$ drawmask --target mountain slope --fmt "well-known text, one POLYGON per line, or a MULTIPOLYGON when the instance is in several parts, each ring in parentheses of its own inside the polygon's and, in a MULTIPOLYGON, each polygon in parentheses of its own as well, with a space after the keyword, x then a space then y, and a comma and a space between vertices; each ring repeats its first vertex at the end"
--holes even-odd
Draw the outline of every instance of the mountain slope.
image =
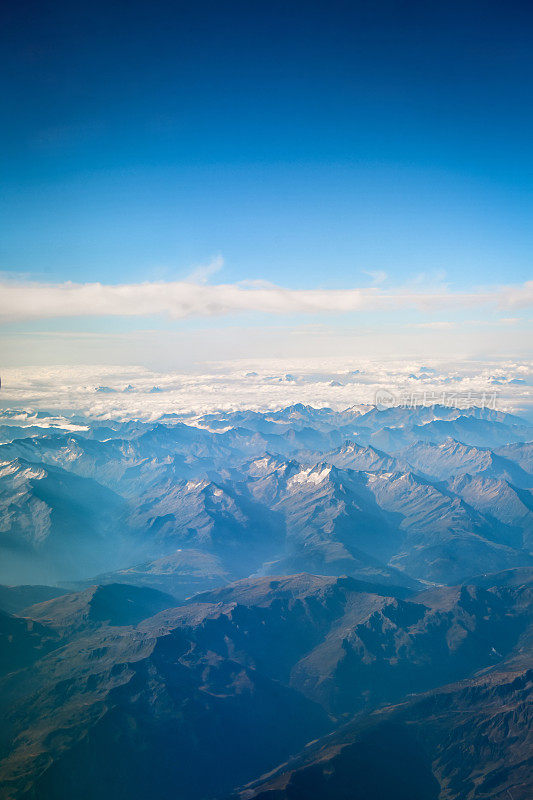
POLYGON ((60 598, 35 607, 49 629, 63 632, 54 650, 0 681, 0 700, 4 723, 0 736, 0 774, 5 798, 47 797, 53 800, 65 800, 74 794, 86 800, 104 796, 183 798, 221 797, 299 751, 308 740, 325 734, 355 711, 401 700, 407 692, 434 687, 446 680, 470 676, 477 668, 494 669, 503 658, 522 658, 531 628, 531 591, 523 587, 485 589, 477 587, 444 588, 412 597, 346 578, 299 575, 282 578, 250 579, 200 595, 181 607, 166 609, 134 626, 111 626, 127 607, 124 598, 137 596, 137 589, 110 587, 60 598))
POLYGON ((0 462, 0 546, 3 555, 0 570, 0 580, 10 583, 17 581, 43 583, 89 576, 105 564, 120 563, 121 549, 125 542, 125 507, 121 498, 113 492, 90 479, 80 478, 57 467, 38 465, 19 459, 8 462, 0 462))
POLYGON ((380 800, 384 797, 393 797, 397 800, 510 800, 529 800, 533 791, 533 750, 531 705, 533 682, 533 671, 511 672, 503 671, 452 686, 399 706, 386 708, 356 722, 340 733, 317 743, 288 766, 282 766, 277 773, 243 789, 238 795, 241 800, 334 800, 380 800))

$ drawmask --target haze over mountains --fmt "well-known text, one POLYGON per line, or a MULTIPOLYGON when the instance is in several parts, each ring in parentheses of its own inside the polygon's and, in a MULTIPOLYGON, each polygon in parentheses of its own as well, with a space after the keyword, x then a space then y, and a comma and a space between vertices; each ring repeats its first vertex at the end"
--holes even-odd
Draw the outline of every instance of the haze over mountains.
POLYGON ((0 737, 2 798, 131 798, 304 800, 315 798, 477 798, 525 800, 531 794, 529 700, 533 665, 532 575, 533 569, 532 427, 519 417, 485 408, 357 406, 340 411, 297 404, 280 410, 209 413, 193 420, 168 413, 156 421, 93 419, 72 414, 40 429, 38 417, 27 430, 7 411, 0 420, 0 560, 1 700, 5 727, 0 737))
POLYGON ((148 583, 159 575, 159 587, 185 596, 213 579, 233 580, 253 574, 284 574, 303 570, 324 574, 345 574, 414 587, 417 581, 457 582, 477 573, 530 565, 533 528, 530 461, 532 429, 518 417, 489 410, 438 407, 377 409, 358 407, 340 412, 297 405, 274 413, 244 412, 205 415, 189 425, 170 415, 156 422, 96 423, 82 432, 36 432, 23 438, 15 427, 13 438, 0 445, 0 500, 2 515, 0 580, 13 583, 47 583, 104 578, 148 583))

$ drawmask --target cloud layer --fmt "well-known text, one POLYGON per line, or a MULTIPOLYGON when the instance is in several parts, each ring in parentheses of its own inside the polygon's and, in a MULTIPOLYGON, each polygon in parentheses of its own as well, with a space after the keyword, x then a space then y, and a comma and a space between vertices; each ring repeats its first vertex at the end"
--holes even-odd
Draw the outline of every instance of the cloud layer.
POLYGON ((6 368, 2 375, 3 408, 75 409, 92 416, 105 417, 155 419, 168 412, 194 415, 222 409, 245 409, 263 410, 282 407, 297 402, 342 409, 357 403, 374 403, 377 393, 393 395, 398 403, 457 402, 459 406, 477 405, 483 400, 501 410, 524 412, 531 416, 533 405, 533 364, 527 360, 453 361, 442 359, 416 360, 344 358, 313 358, 300 359, 273 359, 228 361, 204 366, 201 371, 157 371, 137 366, 99 366, 6 368))
POLYGON ((445 289, 435 291, 387 290, 376 287, 339 290, 305 289, 290 289, 260 282, 210 285, 202 282, 187 280, 170 282, 149 282, 134 284, 110 285, 99 283, 71 283, 51 284, 32 282, 20 283, 8 281, 0 282, 0 321, 6 322, 63 317, 106 316, 146 316, 163 315, 172 319, 221 316, 245 312, 273 314, 312 314, 405 309, 430 310, 491 306, 503 309, 519 309, 533 305, 533 280, 517 285, 494 287, 472 292, 452 292, 445 289))

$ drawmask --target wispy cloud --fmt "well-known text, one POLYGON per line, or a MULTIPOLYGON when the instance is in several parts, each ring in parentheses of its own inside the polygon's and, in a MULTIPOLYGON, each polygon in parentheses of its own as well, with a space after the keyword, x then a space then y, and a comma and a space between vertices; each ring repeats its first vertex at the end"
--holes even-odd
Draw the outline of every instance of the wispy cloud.
POLYGON ((382 270, 374 270, 376 271, 368 270, 364 270, 363 272, 368 275, 372 278, 373 285, 378 285, 382 284, 386 281, 387 277, 387 273, 382 270))
POLYGON ((100 316, 144 316, 163 315, 173 319, 220 316, 246 312, 273 314, 312 314, 404 309, 432 310, 491 306, 503 309, 524 308, 533 305, 533 281, 517 285, 487 288, 469 292, 454 292, 447 289, 428 291, 403 288, 384 290, 378 287, 338 290, 316 289, 290 289, 262 282, 258 283, 208 284, 206 279, 222 266, 222 259, 217 259, 199 274, 184 281, 163 281, 116 285, 97 283, 80 284, 69 282, 59 284, 9 281, 0 282, 0 322, 65 317, 100 316))
POLYGON ((186 279, 187 282, 194 283, 205 284, 211 276, 219 272, 224 267, 224 260, 222 256, 218 255, 205 265, 200 265, 194 268, 190 274, 186 279))

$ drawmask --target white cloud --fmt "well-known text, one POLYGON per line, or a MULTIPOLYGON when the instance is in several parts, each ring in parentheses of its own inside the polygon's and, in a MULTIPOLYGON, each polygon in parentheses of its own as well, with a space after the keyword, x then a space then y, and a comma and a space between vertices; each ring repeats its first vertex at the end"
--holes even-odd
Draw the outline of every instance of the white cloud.
POLYGON ((495 399, 496 407, 507 410, 531 409, 533 398, 530 387, 533 365, 530 361, 503 360, 477 361, 441 359, 369 359, 353 357, 243 359, 207 364, 197 371, 158 371, 136 366, 93 366, 17 367, 4 369, 2 375, 3 406, 16 408, 69 409, 103 417, 154 419, 167 412, 200 414, 219 409, 249 408, 259 410, 281 407, 298 402, 341 409, 359 403, 372 403, 378 390, 386 389, 399 399, 425 396, 439 400, 444 393, 453 392, 464 405, 475 403, 484 394, 495 399), (423 384, 414 386, 411 374, 420 375, 421 365, 432 367, 436 372, 425 374, 423 384), (527 384, 510 384, 508 380, 518 376, 526 378, 527 384), (495 375, 505 377, 503 384, 495 387, 492 381, 495 375), (96 392, 97 386, 106 386, 116 390, 110 393, 96 392), (150 391, 155 385, 163 389, 158 394, 150 391), (288 372, 295 377, 295 381, 284 380, 288 372), (131 384, 133 391, 123 391, 131 384))
POLYGON ((413 324, 409 327, 419 328, 432 329, 436 330, 447 329, 454 327, 454 323, 450 321, 431 321, 429 322, 419 323, 413 324))
POLYGON ((339 290, 315 289, 290 289, 262 282, 209 285, 203 282, 221 266, 221 259, 215 259, 195 280, 146 282, 138 284, 111 285, 99 283, 80 284, 69 282, 58 284, 0 281, 0 322, 61 317, 104 316, 144 316, 163 315, 173 319, 222 316, 243 312, 275 314, 314 314, 415 308, 424 311, 461 307, 495 306, 502 309, 523 308, 533 304, 533 280, 520 285, 496 287, 470 292, 451 292, 445 288, 432 291, 414 291, 410 289, 383 290, 377 287, 339 290))
POLYGON ((379 285, 385 282, 388 276, 386 272, 382 270, 378 270, 374 271, 370 270, 364 270, 363 272, 371 277, 374 285, 379 285))
POLYGON ((213 275, 220 271, 224 265, 224 261, 223 256, 219 255, 214 258, 206 265, 200 265, 194 268, 186 280, 185 282, 205 284, 209 279, 213 275))

